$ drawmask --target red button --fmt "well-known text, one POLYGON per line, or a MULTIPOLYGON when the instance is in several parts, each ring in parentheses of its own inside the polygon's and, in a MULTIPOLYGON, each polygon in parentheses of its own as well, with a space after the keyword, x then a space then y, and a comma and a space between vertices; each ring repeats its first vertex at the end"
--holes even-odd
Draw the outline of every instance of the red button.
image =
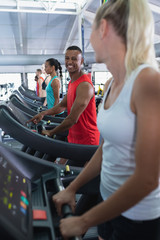
POLYGON ((31 129, 32 132, 37 132, 37 130, 31 129))
POLYGON ((21 195, 25 197, 26 199, 27 197, 25 192, 21 190, 21 195))
POLYGON ((47 219, 47 215, 45 210, 34 209, 33 212, 33 219, 36 220, 46 220, 47 219))

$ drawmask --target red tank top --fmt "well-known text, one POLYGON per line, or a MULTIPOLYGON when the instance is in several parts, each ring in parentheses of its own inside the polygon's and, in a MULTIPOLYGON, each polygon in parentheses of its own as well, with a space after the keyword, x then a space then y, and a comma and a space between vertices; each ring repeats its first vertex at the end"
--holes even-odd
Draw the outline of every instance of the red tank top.
MULTIPOLYGON (((96 110, 95 95, 90 101, 88 105, 81 115, 80 116, 76 124, 73 125, 69 130, 68 138, 68 142, 72 143, 88 145, 99 145, 99 137, 100 135, 97 126, 97 117, 96 110)), ((82 75, 82 76, 72 83, 70 80, 68 87, 67 100, 67 104, 68 116, 70 113, 70 111, 76 97, 76 90, 78 86, 81 82, 88 82, 93 86, 92 82, 86 74, 82 75)))
MULTIPOLYGON (((37 79, 37 81, 36 84, 37 82, 36 87, 36 93, 38 97, 39 95, 39 83, 37 79)), ((44 82, 44 78, 42 77, 39 78, 42 79, 44 82)))
POLYGON ((38 97, 39 95, 39 84, 37 80, 36 85, 36 93, 38 97))

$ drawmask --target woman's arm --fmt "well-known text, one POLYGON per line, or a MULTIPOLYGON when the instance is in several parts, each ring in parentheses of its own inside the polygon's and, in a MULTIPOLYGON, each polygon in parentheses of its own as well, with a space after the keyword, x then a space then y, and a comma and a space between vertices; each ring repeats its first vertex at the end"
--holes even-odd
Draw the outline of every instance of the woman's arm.
POLYGON ((46 97, 43 103, 43 106, 46 106, 47 104, 47 100, 46 97))
POLYGON ((100 145, 95 153, 87 164, 82 171, 78 176, 68 187, 68 189, 70 189, 75 192, 81 187, 97 176, 98 176, 101 170, 102 157, 102 153, 103 141, 102 141, 101 145, 100 145))
POLYGON ((54 97, 55 99, 54 106, 58 104, 59 102, 59 95, 60 83, 59 79, 54 79, 54 81, 52 81, 51 86, 53 90, 54 97))
POLYGON ((43 80, 40 76, 38 80, 39 88, 39 97, 43 97, 42 90, 42 86, 43 80))
POLYGON ((56 206, 57 210, 60 215, 61 211, 61 208, 62 204, 67 203, 71 205, 72 209, 73 210, 75 206, 75 199, 74 201, 75 194, 81 186, 85 185, 87 183, 95 177, 99 175, 101 168, 102 156, 102 152, 103 140, 101 144, 95 153, 82 171, 76 178, 75 180, 71 182, 69 186, 64 190, 60 192, 53 196, 53 200, 56 206))
POLYGON ((76 91, 76 97, 72 106, 70 113, 64 120, 60 125, 51 130, 45 130, 41 133, 45 135, 51 136, 58 133, 65 131, 72 127, 78 120, 83 111, 85 110, 94 94, 94 92, 93 88, 91 84, 87 82, 82 82, 84 83, 80 83, 76 91))

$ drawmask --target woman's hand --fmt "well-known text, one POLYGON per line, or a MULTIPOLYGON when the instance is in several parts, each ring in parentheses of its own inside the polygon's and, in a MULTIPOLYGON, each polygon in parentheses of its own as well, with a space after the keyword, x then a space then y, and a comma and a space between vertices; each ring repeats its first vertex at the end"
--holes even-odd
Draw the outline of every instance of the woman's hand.
POLYGON ((86 225, 81 216, 77 216, 79 217, 69 217, 65 219, 61 219, 60 224, 60 229, 61 233, 64 238, 64 239, 75 236, 80 236, 86 232, 87 230, 87 229, 86 225))
POLYGON ((61 191, 54 195, 53 195, 52 199, 56 207, 58 214, 59 215, 61 215, 61 209, 63 204, 69 204, 72 210, 73 213, 75 210, 76 203, 75 202, 75 193, 70 190, 66 189, 62 191, 61 191))

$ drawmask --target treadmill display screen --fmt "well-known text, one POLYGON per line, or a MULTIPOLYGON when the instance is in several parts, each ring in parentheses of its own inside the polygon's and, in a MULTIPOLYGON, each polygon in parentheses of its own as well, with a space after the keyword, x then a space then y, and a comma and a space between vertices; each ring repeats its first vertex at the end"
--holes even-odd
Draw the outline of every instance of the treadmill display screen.
POLYGON ((1 224, 4 221, 6 228, 8 222, 8 231, 10 231, 9 226, 13 226, 12 227, 13 232, 15 229, 15 233, 9 233, 14 235, 19 232, 24 236, 28 236, 29 224, 30 205, 29 196, 30 188, 30 184, 29 180, 24 177, 16 167, 12 166, 5 158, 0 155, 0 206, 1 224))

